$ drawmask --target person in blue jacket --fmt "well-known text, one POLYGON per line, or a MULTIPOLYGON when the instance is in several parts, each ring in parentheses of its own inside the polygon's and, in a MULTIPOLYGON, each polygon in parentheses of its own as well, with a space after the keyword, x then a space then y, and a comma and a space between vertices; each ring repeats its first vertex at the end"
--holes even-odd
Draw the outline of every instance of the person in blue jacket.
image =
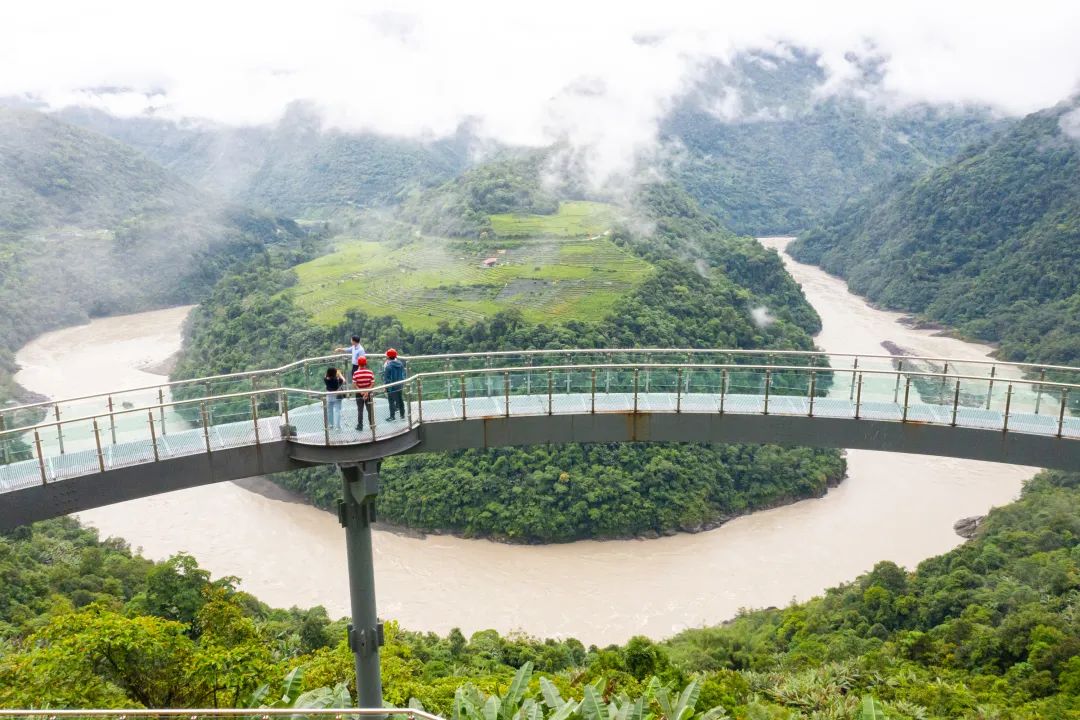
MULTIPOLYGON (((385 353, 387 360, 382 369, 382 376, 383 384, 400 383, 406 379, 406 371, 404 363, 397 356, 397 351, 391 347, 385 353)), ((389 404, 389 416, 387 420, 391 421, 395 419, 395 413, 399 414, 401 418, 405 419, 405 413, 403 397, 403 385, 389 386, 386 391, 389 404)))

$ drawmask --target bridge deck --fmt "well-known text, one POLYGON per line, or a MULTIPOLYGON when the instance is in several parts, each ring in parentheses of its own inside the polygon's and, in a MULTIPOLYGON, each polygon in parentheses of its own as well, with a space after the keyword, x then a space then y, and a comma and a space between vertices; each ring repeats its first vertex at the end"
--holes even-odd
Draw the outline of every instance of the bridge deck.
MULTIPOLYGON (((389 411, 385 398, 376 399, 376 428, 356 431, 356 405, 350 399, 343 402, 342 430, 325 430, 321 403, 294 408, 288 415, 295 432, 292 442, 310 445, 359 445, 380 441, 406 433, 422 419, 424 424, 477 418, 624 413, 661 413, 765 415, 767 401, 769 415, 810 416, 812 404, 807 396, 741 394, 649 392, 588 393, 513 395, 499 395, 429 400, 408 402, 410 420, 384 421, 389 411)), ((0 493, 136 465, 200 454, 256 444, 256 435, 262 442, 281 438, 282 416, 259 418, 258 426, 251 420, 210 425, 206 434, 201 428, 168 432, 155 438, 139 437, 103 445, 100 460, 95 447, 44 456, 44 478, 37 458, 0 466, 0 493)), ((903 422, 904 404, 897 402, 869 401, 859 403, 849 398, 815 397, 812 410, 814 417, 851 419, 857 416, 867 420, 903 422)), ((1012 412, 1008 419, 1008 432, 1056 437, 1060 419, 1053 415, 1012 412)), ((1001 431, 1005 423, 1004 413, 996 409, 957 406, 955 422, 958 427, 1001 431)), ((911 402, 907 407, 906 422, 950 426, 953 422, 953 406, 911 402)), ((1064 417, 1061 422, 1061 438, 1080 439, 1080 417, 1064 417)))

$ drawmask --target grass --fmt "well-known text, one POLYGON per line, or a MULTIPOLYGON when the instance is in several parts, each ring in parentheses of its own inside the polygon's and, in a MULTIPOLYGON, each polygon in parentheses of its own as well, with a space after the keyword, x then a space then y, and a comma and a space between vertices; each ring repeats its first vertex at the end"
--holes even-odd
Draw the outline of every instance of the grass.
POLYGON ((616 216, 614 209, 608 204, 584 201, 562 202, 557 213, 550 215, 540 215, 509 213, 490 216, 493 232, 500 237, 587 237, 601 234, 610 227, 616 216))
POLYGON ((348 309, 359 309, 372 314, 396 316, 406 327, 433 328, 441 321, 474 321, 508 308, 518 308, 528 322, 550 322, 593 319, 609 314, 617 300, 651 274, 651 265, 612 243, 596 220, 611 209, 595 203, 568 203, 545 224, 527 215, 508 222, 514 230, 515 241, 502 247, 498 239, 469 243, 426 237, 400 245, 357 239, 341 239, 332 253, 296 267, 299 283, 289 290, 297 304, 312 314, 315 322, 325 325, 339 324, 348 309), (495 268, 482 268, 482 261, 489 256, 499 258, 495 268), (523 227, 543 227, 530 236, 523 235, 523 227), (585 228, 589 231, 569 233, 570 228, 585 228), (553 228, 563 228, 566 234, 557 235, 553 228))

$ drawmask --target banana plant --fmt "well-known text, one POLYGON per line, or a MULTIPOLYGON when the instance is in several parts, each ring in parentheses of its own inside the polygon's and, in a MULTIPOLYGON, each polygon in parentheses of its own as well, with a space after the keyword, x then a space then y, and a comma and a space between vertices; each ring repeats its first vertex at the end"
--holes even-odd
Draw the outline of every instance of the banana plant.
POLYGON ((883 706, 870 695, 865 695, 862 699, 859 712, 858 720, 887 720, 883 706))

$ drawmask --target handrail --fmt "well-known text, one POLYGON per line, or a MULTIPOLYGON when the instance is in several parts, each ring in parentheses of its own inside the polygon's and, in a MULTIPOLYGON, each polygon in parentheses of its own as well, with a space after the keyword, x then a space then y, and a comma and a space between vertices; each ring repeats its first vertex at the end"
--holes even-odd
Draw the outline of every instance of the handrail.
MULTIPOLYGON (((410 361, 450 360, 467 358, 504 357, 519 355, 532 356, 546 356, 564 354, 577 354, 586 355, 628 353, 651 354, 666 353, 670 354, 798 356, 829 358, 860 358, 896 361, 946 362, 952 364, 1003 366, 1040 370, 1080 372, 1080 367, 988 360, 969 360, 944 357, 854 353, 841 353, 811 350, 762 349, 680 348, 586 348, 582 349, 551 349, 466 352, 408 356, 400 355, 401 360, 410 361)), ((115 395, 214 382, 280 374, 308 363, 323 362, 349 357, 345 352, 337 354, 305 358, 274 368, 244 371, 171 381, 153 385, 125 388, 108 392, 34 402, 0 409, 0 414, 8 415, 38 408, 45 408, 64 403, 78 402, 115 395)), ((385 357, 384 353, 368 353, 369 357, 385 357)), ((834 370, 850 372, 853 368, 833 368, 834 370)))
MULTIPOLYGON (((426 378, 457 377, 465 374, 472 375, 501 374, 509 371, 520 372, 604 370, 648 370, 689 368, 693 370, 778 371, 846 374, 918 377, 964 381, 990 382, 990 377, 901 370, 833 368, 829 367, 797 365, 793 366, 758 364, 700 364, 692 365, 664 363, 600 363, 602 364, 551 365, 477 368, 421 372, 401 381, 374 386, 363 392, 374 393, 396 386, 405 387, 426 378)), ((85 422, 134 413, 140 413, 187 405, 199 405, 210 402, 282 393, 300 394, 315 397, 327 397, 355 390, 326 391, 278 386, 277 387, 180 400, 50 421, 0 432, 0 438, 12 435, 23 435, 31 431, 58 427, 72 423, 85 422)), ((1080 390, 1080 384, 1020 379, 996 379, 1003 386, 1023 385, 1066 390, 1080 390)))

